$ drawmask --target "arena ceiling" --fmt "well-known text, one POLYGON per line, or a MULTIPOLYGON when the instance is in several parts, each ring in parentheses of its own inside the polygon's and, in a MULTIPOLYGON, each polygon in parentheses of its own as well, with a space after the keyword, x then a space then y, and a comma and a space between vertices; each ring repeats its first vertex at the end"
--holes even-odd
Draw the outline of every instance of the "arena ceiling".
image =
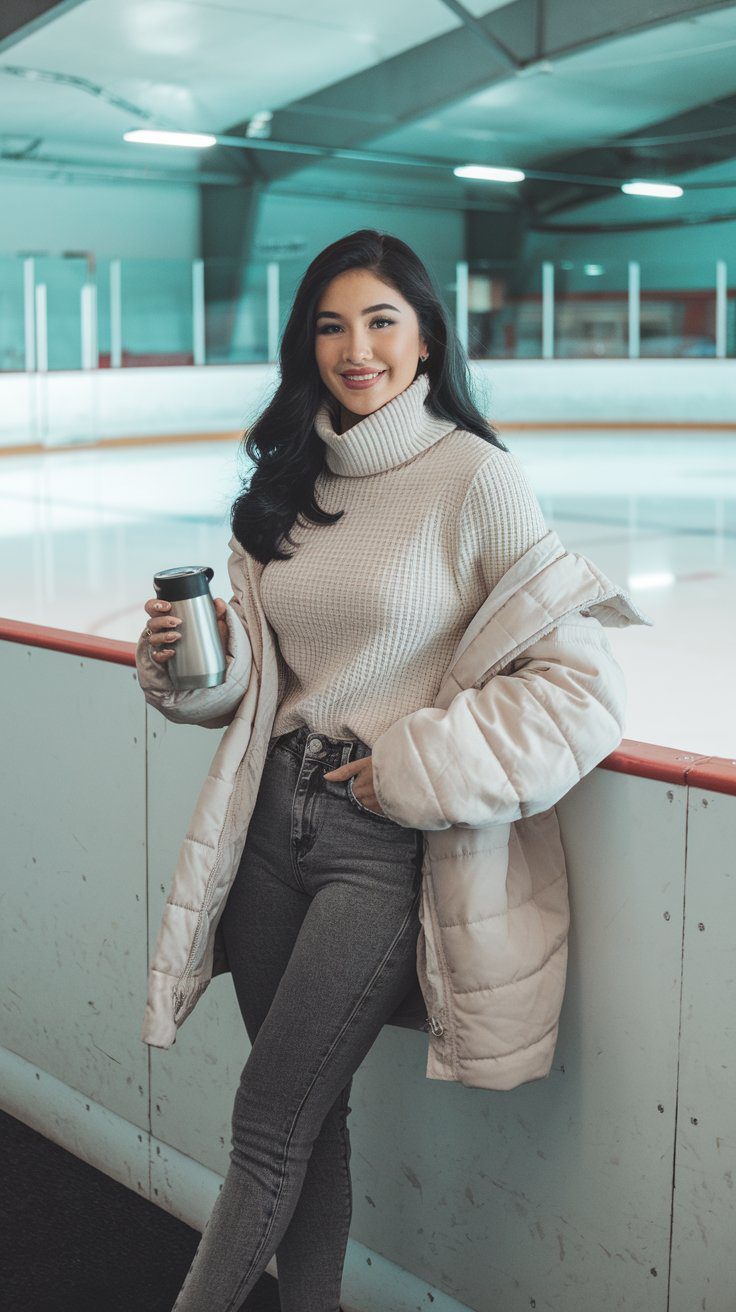
POLYGON ((604 229, 659 219, 661 202, 621 195, 619 183, 633 177, 678 182, 686 189, 677 213, 685 224, 736 216, 736 4, 665 0, 379 0, 308 0, 7 0, 0 12, 0 177, 132 180, 158 185, 184 182, 325 197, 336 196, 464 210, 524 210, 528 223, 541 229, 591 224, 604 229), (122 133, 141 126, 214 133, 219 143, 207 152, 124 142, 122 133), (520 167, 528 176, 519 184, 473 183, 453 176, 453 165, 472 163, 520 167))

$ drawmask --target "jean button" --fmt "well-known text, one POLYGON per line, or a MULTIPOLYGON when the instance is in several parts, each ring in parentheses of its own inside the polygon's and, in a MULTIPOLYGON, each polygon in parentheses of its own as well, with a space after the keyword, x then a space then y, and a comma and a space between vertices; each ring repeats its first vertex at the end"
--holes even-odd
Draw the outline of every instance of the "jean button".
POLYGON ((310 753, 318 753, 322 751, 323 747, 323 743, 319 738, 315 737, 308 740, 307 748, 310 753))

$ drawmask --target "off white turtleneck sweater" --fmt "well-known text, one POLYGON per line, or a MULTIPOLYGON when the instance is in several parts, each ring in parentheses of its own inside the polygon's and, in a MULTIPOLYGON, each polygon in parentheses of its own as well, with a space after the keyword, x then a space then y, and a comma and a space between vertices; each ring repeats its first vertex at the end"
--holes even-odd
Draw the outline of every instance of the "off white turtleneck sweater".
POLYGON ((326 464, 314 483, 317 503, 328 511, 344 510, 343 518, 331 525, 313 525, 299 517, 291 530, 295 553, 289 561, 269 561, 261 575, 261 593, 266 615, 276 634, 280 651, 279 705, 272 731, 273 737, 303 725, 332 737, 360 737, 369 747, 394 721, 420 708, 432 705, 461 634, 502 575, 547 531, 540 505, 517 458, 433 415, 424 406, 429 380, 421 374, 397 397, 341 434, 336 433, 326 404, 318 412, 315 429, 325 445, 326 464))

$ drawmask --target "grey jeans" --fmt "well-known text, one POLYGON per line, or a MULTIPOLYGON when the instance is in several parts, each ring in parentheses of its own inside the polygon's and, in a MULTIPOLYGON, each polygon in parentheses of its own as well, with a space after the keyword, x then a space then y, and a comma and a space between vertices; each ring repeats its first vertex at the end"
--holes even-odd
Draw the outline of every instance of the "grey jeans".
POLYGON ((240 864, 223 911, 221 925, 240 1010, 252 1045, 233 1103, 230 1167, 172 1312, 236 1312, 276 1253, 282 1312, 338 1312, 341 1281, 352 1211, 348 1117, 352 1077, 388 1019, 415 983, 423 835, 361 805, 347 783, 323 779, 324 773, 371 752, 359 739, 333 739, 304 728, 271 740, 240 864))

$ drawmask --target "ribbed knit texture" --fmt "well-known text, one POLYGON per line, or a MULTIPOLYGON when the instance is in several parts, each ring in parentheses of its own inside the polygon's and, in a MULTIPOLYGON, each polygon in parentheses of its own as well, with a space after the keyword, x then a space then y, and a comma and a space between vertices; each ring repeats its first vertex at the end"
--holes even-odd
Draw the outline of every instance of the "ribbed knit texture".
POLYGON ((326 446, 326 465, 314 484, 317 503, 326 510, 346 512, 334 525, 313 525, 299 518, 291 530, 295 553, 289 561, 269 561, 261 575, 261 593, 266 615, 277 635, 280 651, 279 707, 272 730, 274 736, 303 725, 332 737, 358 737, 370 746, 396 719, 433 703, 460 636, 501 576, 548 531, 540 505, 517 458, 429 413, 424 404, 428 389, 428 377, 420 374, 404 392, 342 434, 335 432, 327 405, 317 415, 316 430, 326 446))

